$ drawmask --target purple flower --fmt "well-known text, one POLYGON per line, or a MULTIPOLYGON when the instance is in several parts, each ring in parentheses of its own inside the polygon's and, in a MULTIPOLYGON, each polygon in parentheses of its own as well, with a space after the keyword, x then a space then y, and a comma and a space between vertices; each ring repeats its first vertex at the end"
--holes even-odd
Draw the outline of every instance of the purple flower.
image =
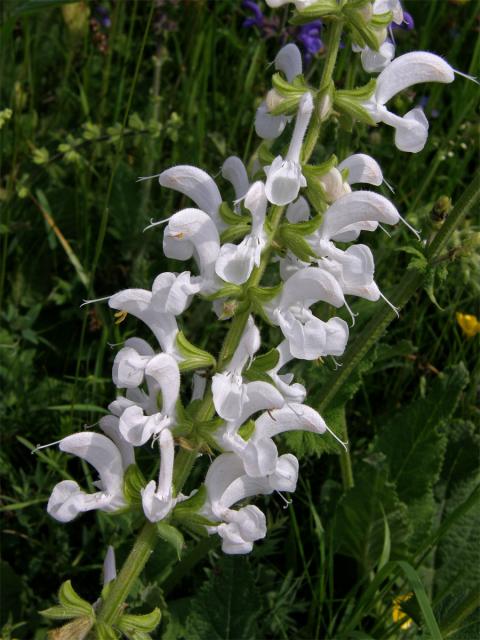
POLYGON ((108 9, 104 7, 97 5, 95 8, 95 12, 98 17, 98 20, 104 28, 110 28, 111 24, 111 21, 108 9))
POLYGON ((304 52, 304 60, 307 65, 310 62, 313 56, 324 48, 323 42, 320 37, 322 28, 323 26, 321 20, 315 20, 300 27, 296 35, 297 42, 300 44, 304 52))
POLYGON ((400 29, 408 31, 414 30, 415 26, 414 20, 411 14, 406 11, 403 11, 403 22, 399 25, 393 22, 391 24, 392 29, 400 29))
POLYGON ((252 12, 253 16, 246 18, 242 24, 242 27, 246 28, 256 26, 260 29, 262 29, 264 22, 264 17, 262 12, 258 5, 252 0, 244 0, 242 3, 242 8, 252 12))

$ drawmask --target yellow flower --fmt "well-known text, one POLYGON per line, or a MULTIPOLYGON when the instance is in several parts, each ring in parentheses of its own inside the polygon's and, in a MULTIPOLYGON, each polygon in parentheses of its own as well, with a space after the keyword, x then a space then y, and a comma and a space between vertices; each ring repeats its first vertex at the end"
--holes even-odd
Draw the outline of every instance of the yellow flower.
POLYGON ((458 312, 456 314, 456 320, 464 334, 468 338, 473 337, 480 332, 480 322, 476 316, 469 314, 465 314, 458 312))
POLYGON ((406 630, 410 628, 413 623, 413 621, 407 614, 403 612, 401 605, 412 597, 413 593, 410 592, 406 594, 400 595, 394 598, 393 603, 392 614, 392 618, 394 623, 400 622, 404 620, 400 627, 402 630, 406 630))

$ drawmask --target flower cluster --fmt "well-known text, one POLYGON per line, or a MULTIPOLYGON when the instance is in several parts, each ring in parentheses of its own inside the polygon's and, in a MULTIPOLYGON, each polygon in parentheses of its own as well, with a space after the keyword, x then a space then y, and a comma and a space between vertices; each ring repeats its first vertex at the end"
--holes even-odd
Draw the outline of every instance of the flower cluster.
MULTIPOLYGON (((355 322, 346 298, 354 295, 374 302, 383 296, 374 278, 374 258, 368 246, 357 242, 361 233, 403 221, 393 203, 370 188, 353 190, 356 185, 381 186, 384 177, 376 160, 360 152, 339 160, 334 156, 317 166, 304 157, 304 143, 314 112, 321 122, 328 119, 333 108, 371 123, 383 122, 394 127, 397 148, 417 152, 424 146, 429 125, 418 108, 401 117, 388 111, 386 105, 397 92, 422 81, 452 82, 454 72, 445 61, 431 53, 413 52, 387 63, 376 80, 369 82, 367 90, 338 91, 331 85, 326 93, 309 87, 303 77, 300 50, 290 43, 276 55, 273 88, 257 112, 254 125, 260 137, 271 140, 292 129, 289 144, 275 156, 265 145, 249 172, 238 157, 226 158, 220 174, 234 188, 235 200, 226 203, 213 179, 200 168, 177 165, 157 175, 161 187, 173 189, 190 199, 193 205, 149 226, 163 226, 163 253, 169 258, 196 263, 196 271, 166 272, 157 276, 150 289, 126 289, 106 298, 120 321, 130 314, 146 324, 158 343, 155 348, 141 338, 128 338, 114 359, 112 378, 120 392, 99 424, 104 434, 85 432, 62 438, 59 449, 88 461, 98 472, 97 493, 87 494, 73 480, 64 480, 55 486, 48 504, 48 512, 59 521, 69 522, 82 512, 94 509, 111 512, 140 506, 149 522, 177 522, 180 513, 194 515, 208 533, 220 535, 224 553, 246 553, 267 533, 264 512, 245 501, 257 495, 296 491, 299 463, 293 454, 279 452, 277 436, 290 430, 306 430, 320 435, 330 430, 316 410, 305 403, 306 389, 284 369, 292 359, 312 360, 343 356, 349 336, 349 326, 342 317, 325 315, 330 307, 345 308, 355 322), (218 359, 191 344, 179 329, 177 318, 199 297, 208 300, 220 321, 234 317, 228 346, 218 359), (206 451, 219 453, 208 468, 203 486, 186 497, 175 484, 175 465, 180 447, 198 456, 206 451), (147 444, 159 448, 159 478, 145 481, 135 465, 135 449, 147 444), (259 321, 278 327, 283 337, 277 347, 262 354, 259 321), (278 276, 276 286, 263 286, 260 279, 269 263, 278 276), (184 372, 193 372, 193 385, 188 406, 184 406, 186 394, 184 372), (133 468, 137 492, 131 480, 133 468)), ((399 3, 375 0, 372 11, 394 10, 394 20, 399 3)), ((298 10, 311 5, 305 0, 294 0, 298 10)), ((268 0, 271 6, 282 4, 281 0, 268 0)))

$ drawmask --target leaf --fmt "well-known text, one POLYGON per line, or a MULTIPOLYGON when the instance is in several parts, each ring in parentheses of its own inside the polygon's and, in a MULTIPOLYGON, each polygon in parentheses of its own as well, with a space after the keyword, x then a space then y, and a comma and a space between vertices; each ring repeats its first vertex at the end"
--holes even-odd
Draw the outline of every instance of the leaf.
POLYGON ((175 550, 177 554, 179 560, 180 560, 182 551, 184 546, 184 539, 182 533, 175 527, 164 522, 158 522, 156 525, 158 535, 163 540, 172 546, 175 550))
POLYGON ((409 525, 406 506, 399 500, 394 484, 388 481, 386 466, 379 461, 374 464, 363 462, 354 468, 355 486, 346 493, 338 502, 333 536, 339 541, 338 552, 353 558, 359 562, 365 572, 371 571, 385 554, 385 519, 387 522, 390 533, 391 556, 400 557, 406 550, 406 542, 409 532, 409 525))
POLYGON ((256 637, 256 621, 260 613, 259 597, 247 558, 223 556, 191 602, 191 612, 187 620, 186 626, 187 632, 186 637, 190 640, 251 640, 256 637))
POLYGON ((438 376, 427 396, 414 401, 388 421, 381 430, 375 448, 386 455, 389 468, 389 479, 395 483, 399 497, 410 507, 412 519, 416 520, 415 535, 412 546, 416 545, 417 540, 430 531, 434 507, 432 488, 439 478, 447 441, 447 434, 439 427, 451 416, 468 381, 468 373, 462 364, 450 368, 438 376))

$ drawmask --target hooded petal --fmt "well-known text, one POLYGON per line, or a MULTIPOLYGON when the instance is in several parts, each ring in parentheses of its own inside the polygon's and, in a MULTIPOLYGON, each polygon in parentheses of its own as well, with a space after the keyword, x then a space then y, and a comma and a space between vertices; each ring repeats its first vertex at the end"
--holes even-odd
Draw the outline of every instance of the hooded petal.
POLYGON ((381 195, 368 191, 355 191, 344 196, 329 207, 325 213, 323 222, 319 230, 319 236, 323 238, 329 239, 337 235, 354 224, 366 222, 377 222, 388 224, 397 224, 400 219, 398 212, 392 203, 381 195))
POLYGON ((210 466, 206 475, 205 483, 210 503, 214 504, 219 502, 222 495, 230 484, 245 473, 243 464, 239 457, 232 453, 223 453, 216 458, 210 466))
POLYGON ((121 433, 125 440, 134 446, 140 446, 146 443, 152 435, 159 433, 166 424, 166 419, 162 414, 158 413, 149 416, 145 416, 142 409, 135 405, 126 408, 120 417, 119 422, 119 428, 121 433))
POLYGON ((227 373, 216 373, 212 379, 212 390, 214 406, 219 416, 226 420, 236 420, 240 414, 243 405, 245 394, 245 388, 238 376, 233 376, 227 373))
POLYGON ((224 162, 222 166, 222 177, 229 181, 234 188, 235 194, 235 198, 238 200, 244 197, 249 188, 249 180, 245 166, 241 159, 235 156, 229 156, 224 162))
POLYGON ((282 156, 277 156, 270 166, 264 168, 267 176, 265 191, 268 199, 272 204, 281 205, 283 206, 292 202, 297 198, 301 187, 306 187, 306 182, 301 170, 301 166, 296 161, 283 160, 282 156))
POLYGON ((291 83, 297 76, 302 74, 303 67, 302 66, 302 59, 300 51, 295 44, 290 43, 281 48, 275 59, 275 68, 283 72, 288 82, 291 83))
POLYGON ((310 216, 310 207, 306 199, 302 195, 296 200, 287 206, 286 215, 287 220, 291 223, 303 222, 308 220, 310 216))
POLYGON ((367 47, 362 49, 361 58, 362 68, 369 73, 376 73, 380 72, 390 64, 395 55, 395 46, 392 42, 386 41, 380 45, 378 52, 367 47))
POLYGON ((114 415, 108 415, 101 418, 99 424, 102 430, 116 445, 121 455, 124 469, 127 469, 130 465, 135 463, 135 459, 133 446, 124 439, 119 428, 119 418, 114 415))
MULTIPOLYGON (((189 305, 193 295, 199 292, 201 288, 201 284, 197 278, 193 278, 188 270, 179 274, 175 274, 167 272, 160 274, 155 280, 152 287, 152 292, 153 296, 152 300, 153 306, 162 313, 170 313, 176 316, 181 314, 189 305)), ((186 246, 189 243, 179 243, 186 246)), ((176 246, 180 246, 177 241, 176 246)), ((176 240, 169 238, 174 242, 176 240)))
POLYGON ((219 190, 213 179, 205 172, 197 167, 186 165, 177 165, 162 172, 159 177, 159 182, 161 186, 173 189, 187 196, 202 210, 207 212, 218 228, 223 229, 225 226, 218 213, 222 200, 219 190))
POLYGON ((113 366, 112 377, 114 384, 119 388, 133 388, 137 387, 143 382, 144 372, 146 366, 151 356, 141 356, 134 348, 128 347, 123 347, 117 354, 114 360, 113 366))
POLYGON ((326 431, 326 425, 323 419, 317 411, 306 405, 295 403, 290 403, 281 408, 262 414, 255 422, 255 430, 252 436, 253 440, 271 438, 283 432, 294 430, 302 430, 322 434, 326 431))
POLYGON ((255 117, 255 130, 258 136, 263 139, 270 140, 275 139, 281 135, 288 122, 288 117, 281 115, 275 116, 270 114, 265 101, 263 101, 257 109, 255 117))
POLYGON ((160 432, 159 443, 161 456, 158 488, 156 489, 154 481, 150 481, 145 488, 141 491, 144 513, 151 522, 156 522, 164 518, 170 511, 174 504, 172 486, 174 458, 174 444, 173 437, 169 429, 165 429, 160 432))
POLYGON ((176 361, 172 356, 162 353, 152 358, 145 369, 145 373, 156 381, 162 393, 162 413, 166 416, 174 417, 176 404, 179 398, 180 388, 180 374, 178 365, 176 361))
POLYGON ((278 458, 277 464, 274 473, 269 478, 270 484, 275 491, 295 492, 297 483, 299 464, 297 458, 292 454, 284 454, 278 458))
POLYGON ((215 265, 215 271, 217 275, 225 281, 235 284, 240 285, 246 282, 250 276, 257 261, 259 243, 256 238, 253 238, 249 235, 238 245, 227 243, 222 246, 215 265))
POLYGON ((405 114, 395 126, 395 145, 399 150, 412 153, 417 153, 423 149, 428 138, 429 123, 422 109, 417 107, 405 114))
POLYGON ((72 521, 79 513, 95 509, 109 510, 108 508, 111 502, 111 497, 105 493, 99 492, 92 494, 88 494, 82 491, 77 483, 68 479, 57 484, 54 488, 48 502, 47 511, 56 520, 64 523, 72 521))
POLYGON ((116 498, 123 503, 123 466, 121 454, 118 449, 112 441, 104 435, 91 432, 83 432, 68 436, 60 441, 59 447, 61 451, 75 455, 85 460, 96 469, 99 474, 103 491, 116 498))
POLYGON ((260 333, 256 325, 255 324, 253 316, 250 315, 247 320, 242 336, 231 360, 226 368, 227 371, 240 373, 249 360, 251 360, 260 347, 261 342, 260 333))
POLYGON ((274 473, 276 468, 278 457, 278 451, 274 442, 269 438, 264 438, 252 440, 252 437, 247 443, 240 455, 243 461, 246 473, 250 476, 255 477, 261 477, 274 473))
POLYGON ((380 186, 383 181, 383 175, 379 164, 371 157, 365 154, 354 154, 347 158, 338 165, 338 169, 341 171, 348 168, 348 175, 347 180, 349 184, 364 183, 380 186))
POLYGON ((344 303, 344 297, 340 286, 332 275, 317 267, 306 267, 292 275, 285 284, 280 299, 280 304, 281 308, 285 308, 295 305, 299 305, 308 308, 316 302, 323 301, 336 307, 341 307, 344 303))
POLYGON ((375 97, 378 104, 384 105, 395 95, 405 89, 418 83, 429 82, 451 83, 454 79, 454 72, 451 66, 439 56, 428 52, 416 51, 402 55, 394 60, 381 72, 376 81, 375 97))

